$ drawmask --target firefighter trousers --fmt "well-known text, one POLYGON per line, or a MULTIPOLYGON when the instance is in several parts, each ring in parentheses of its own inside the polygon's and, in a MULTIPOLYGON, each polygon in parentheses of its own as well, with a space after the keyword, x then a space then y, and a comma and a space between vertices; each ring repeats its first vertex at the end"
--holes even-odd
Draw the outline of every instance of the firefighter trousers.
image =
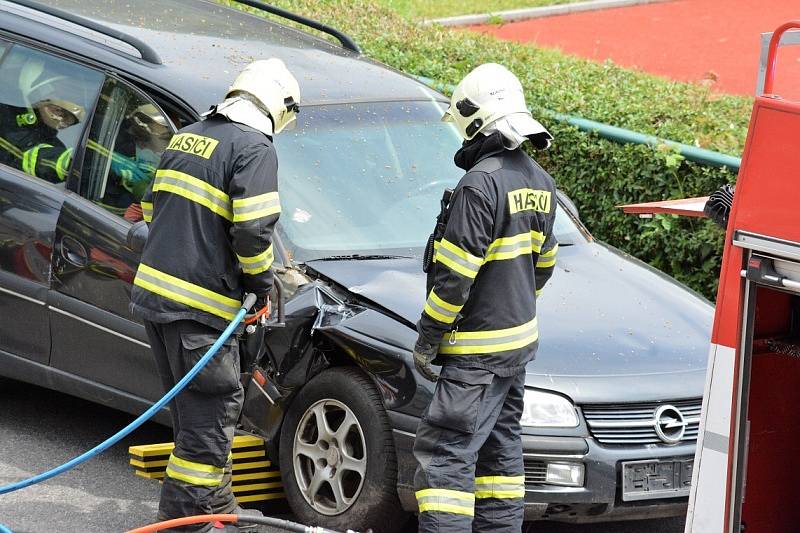
MULTIPOLYGON (((242 406, 244 393, 240 381, 240 368, 238 342, 235 338, 229 338, 207 365, 170 404, 175 445, 168 462, 159 504, 158 519, 164 520, 193 515, 231 512, 237 506, 231 488, 231 448, 234 431, 242 406)), ((171 389, 195 364, 218 338, 221 332, 189 319, 162 324, 145 321, 145 326, 165 391, 171 389)), ((183 528, 178 531, 208 531, 212 526, 206 525, 183 528)))
POLYGON ((520 419, 523 409, 524 373, 510 377, 500 377, 486 370, 458 368, 444 364, 436 385, 433 398, 418 427, 413 453, 418 463, 415 475, 415 492, 419 509, 419 533, 480 531, 481 532, 520 533, 523 524, 524 480, 520 419))

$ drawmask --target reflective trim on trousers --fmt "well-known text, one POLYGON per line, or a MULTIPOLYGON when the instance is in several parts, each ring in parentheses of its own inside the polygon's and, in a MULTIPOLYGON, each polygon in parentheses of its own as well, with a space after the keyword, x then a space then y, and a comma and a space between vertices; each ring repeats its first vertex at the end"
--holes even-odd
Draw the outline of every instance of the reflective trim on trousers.
POLYGON ((257 219, 280 213, 281 211, 280 201, 278 192, 270 192, 255 196, 246 198, 237 198, 232 200, 233 218, 234 223, 257 219))
POLYGON ((415 493, 420 513, 427 512, 443 512, 470 516, 474 516, 474 507, 475 495, 467 492, 445 489, 438 489, 431 488, 418 491, 415 493))
POLYGON ((429 316, 445 324, 451 324, 454 322, 463 306, 464 305, 454 305, 447 302, 442 299, 432 290, 429 295, 424 308, 424 312, 429 316))
POLYGON ((259 274, 268 270, 274 262, 274 255, 273 246, 272 244, 262 253, 252 257, 236 255, 241 265, 243 273, 251 275, 259 274))
POLYGON ((520 476, 481 476, 475 478, 475 497, 481 499, 487 498, 506 499, 512 499, 523 498, 525 494, 525 489, 524 484, 525 480, 524 475, 520 476))
POLYGON ((218 486, 222 482, 224 474, 224 469, 210 465, 190 461, 179 458, 171 454, 166 469, 166 475, 172 478, 194 485, 206 486, 211 487, 218 486))
POLYGON ((204 311, 228 320, 232 320, 242 305, 238 301, 157 270, 141 262, 135 279, 134 284, 167 299, 175 301, 190 307, 204 311))
POLYGON ((498 352, 513 350, 525 347, 538 340, 538 322, 536 317, 534 319, 524 324, 515 327, 497 330, 473 331, 454 331, 449 334, 445 334, 444 338, 439 348, 439 354, 446 355, 486 355, 498 352))
POLYGON ((227 194, 204 181, 188 174, 178 171, 166 169, 158 169, 152 189, 154 193, 161 191, 173 193, 203 206, 231 222, 232 217, 230 200, 227 194))

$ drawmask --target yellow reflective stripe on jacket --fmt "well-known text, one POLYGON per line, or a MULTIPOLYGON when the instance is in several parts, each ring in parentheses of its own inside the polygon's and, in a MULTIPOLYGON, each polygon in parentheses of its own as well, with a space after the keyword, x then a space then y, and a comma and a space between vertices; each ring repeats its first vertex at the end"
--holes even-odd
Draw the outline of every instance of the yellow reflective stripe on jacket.
POLYGON ((532 231, 519 234, 514 236, 501 238, 497 239, 490 244, 487 250, 485 261, 492 261, 513 259, 521 255, 530 254, 534 252, 539 253, 545 241, 545 237, 543 233, 533 230, 532 231))
POLYGON ((36 166, 40 149, 45 148, 52 148, 52 145, 43 143, 35 146, 24 152, 22 160, 22 171, 30 175, 36 176, 36 166))
POLYGON ((486 498, 509 499, 523 498, 525 494, 525 489, 524 484, 525 480, 524 476, 483 476, 475 478, 475 497, 481 499, 486 498))
POLYGON ((278 192, 271 192, 258 195, 253 197, 233 199, 232 203, 234 223, 252 220, 280 213, 281 209, 279 196, 278 192))
POLYGON ((274 256, 273 245, 271 244, 265 251, 258 255, 249 257, 237 255, 238 260, 240 262, 243 273, 251 275, 259 274, 268 270, 274 262, 274 256))
POLYGON ((443 238, 441 241, 437 241, 434 245, 435 250, 434 261, 442 264, 454 271, 470 279, 474 279, 477 275, 484 260, 474 255, 443 238))
POLYGON ((425 512, 445 512, 470 516, 474 516, 474 505, 475 495, 467 492, 445 489, 423 489, 415 493, 420 513, 425 512))
POLYGON ((159 271, 141 262, 134 280, 134 284, 158 295, 196 309, 201 310, 228 320, 232 319, 240 309, 241 305, 239 301, 233 299, 159 271))
POLYGON ((446 324, 452 324, 457 317, 459 312, 463 307, 463 305, 454 305, 447 302, 442 299, 431 290, 424 308, 425 313, 436 320, 446 324))
POLYGON ((142 201, 140 205, 142 209, 143 220, 148 223, 152 221, 153 211, 153 203, 149 202, 142 201))
POLYGON ((0 148, 8 152, 18 159, 21 159, 23 156, 23 151, 18 147, 9 141, 2 137, 0 137, 0 148))
POLYGON ((537 289, 535 292, 535 294, 537 297, 541 295, 543 291, 543 289, 537 289))
POLYGON ((73 151, 72 147, 62 152, 56 161, 55 166, 55 170, 58 177, 63 182, 67 176, 71 162, 73 151))
POLYGON ((556 257, 559 247, 557 243, 549 250, 540 254, 537 260, 536 268, 548 268, 554 266, 556 263, 556 257))
POLYGON ((203 206, 215 213, 230 221, 233 217, 231 210, 230 200, 227 194, 211 185, 203 180, 179 171, 166 169, 158 169, 156 173, 153 189, 153 193, 161 191, 173 193, 203 206))
POLYGON ((224 469, 211 465, 185 460, 171 454, 166 469, 166 475, 174 479, 180 480, 193 485, 208 486, 217 486, 221 484, 224 476, 224 469))
POLYGON ((479 355, 519 349, 529 345, 538 340, 538 322, 536 318, 519 326, 497 330, 491 330, 470 332, 464 331, 455 331, 445 335, 439 349, 439 354, 450 355, 479 355))

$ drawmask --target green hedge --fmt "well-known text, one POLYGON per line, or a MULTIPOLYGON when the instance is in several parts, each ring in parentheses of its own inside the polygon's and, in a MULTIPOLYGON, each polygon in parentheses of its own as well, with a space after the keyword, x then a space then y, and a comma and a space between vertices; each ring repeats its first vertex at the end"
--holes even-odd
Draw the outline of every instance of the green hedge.
MULTIPOLYGON (((275 4, 326 22, 354 36, 367 55, 402 71, 427 76, 446 83, 456 83, 477 64, 493 61, 504 64, 517 74, 525 88, 529 104, 590 119, 737 156, 742 151, 752 103, 748 98, 718 95, 703 86, 683 84, 618 67, 611 63, 597 64, 553 51, 498 40, 493 37, 435 26, 425 26, 408 21, 391 10, 367 0, 275 0, 275 4)), ((712 299, 715 293, 721 255, 722 232, 706 220, 691 220, 660 216, 650 221, 623 214, 615 206, 626 203, 704 195, 736 177, 733 173, 684 161, 669 149, 616 144, 545 119, 542 120, 555 136, 554 148, 534 156, 552 173, 561 188, 573 198, 587 227, 599 238, 650 263, 712 299)))

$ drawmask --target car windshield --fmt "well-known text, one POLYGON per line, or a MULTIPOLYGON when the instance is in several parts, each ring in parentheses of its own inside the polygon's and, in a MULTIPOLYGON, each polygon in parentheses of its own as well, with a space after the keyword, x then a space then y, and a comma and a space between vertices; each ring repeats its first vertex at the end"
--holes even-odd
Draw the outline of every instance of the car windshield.
MULTIPOLYGON (((300 262, 339 256, 399 255, 419 256, 434 224, 443 190, 455 187, 464 172, 453 164, 453 156, 462 143, 453 126, 440 121, 443 110, 442 104, 434 101, 411 101, 318 106, 304 107, 294 129, 275 137, 279 160, 279 182, 282 210, 278 231, 293 259, 300 262)), ((555 232, 560 243, 567 244, 582 240, 580 232, 568 216, 559 208, 555 232)))

